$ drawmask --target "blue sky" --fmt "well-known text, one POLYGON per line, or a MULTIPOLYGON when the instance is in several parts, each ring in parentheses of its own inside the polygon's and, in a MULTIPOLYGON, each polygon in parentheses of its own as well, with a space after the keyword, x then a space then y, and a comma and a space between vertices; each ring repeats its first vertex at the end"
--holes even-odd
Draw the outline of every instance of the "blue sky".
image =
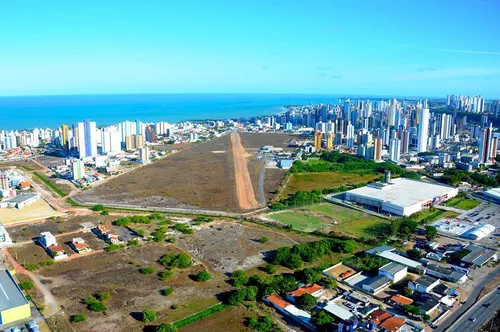
POLYGON ((60 0, 0 1, 0 95, 119 93, 242 93, 309 93, 438 96, 454 93, 500 97, 500 2, 496 0, 471 0, 335 1, 274 1, 270 0, 238 1, 166 1, 88 0, 83 2, 60 0))

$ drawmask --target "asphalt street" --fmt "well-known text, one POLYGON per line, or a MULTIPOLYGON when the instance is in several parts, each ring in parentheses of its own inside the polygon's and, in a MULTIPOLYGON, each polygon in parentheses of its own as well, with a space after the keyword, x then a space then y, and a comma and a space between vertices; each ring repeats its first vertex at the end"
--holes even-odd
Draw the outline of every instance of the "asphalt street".
MULTIPOLYGON (((444 319, 442 323, 433 331, 437 332, 442 332, 446 330, 453 324, 457 321, 461 315, 467 312, 476 302, 478 296, 482 289, 482 287, 477 287, 472 290, 467 299, 465 304, 461 305, 458 309, 453 311, 448 317, 444 319)), ((482 283, 483 285, 487 283, 498 275, 500 271, 500 268, 497 267, 496 269, 492 271, 489 275, 485 277, 482 283)), ((456 330, 459 331, 467 331, 465 330, 456 330)), ((468 331, 473 331, 472 329, 468 331)))
POLYGON ((452 326, 448 331, 451 332, 457 332, 474 331, 480 328, 485 321, 494 314, 495 311, 500 309, 500 291, 498 288, 484 297, 479 301, 473 305, 474 306, 454 324, 452 326), (484 305, 489 303, 489 307, 485 307, 484 305))

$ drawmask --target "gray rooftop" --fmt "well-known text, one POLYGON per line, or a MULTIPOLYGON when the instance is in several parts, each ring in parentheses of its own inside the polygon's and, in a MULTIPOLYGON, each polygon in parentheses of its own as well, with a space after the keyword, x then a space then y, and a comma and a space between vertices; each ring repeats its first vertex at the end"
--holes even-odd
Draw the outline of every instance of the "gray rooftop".
POLYGON ((28 302, 19 288, 17 284, 11 276, 9 272, 5 270, 0 270, 0 311, 2 311, 17 307, 23 305, 28 304, 28 302))
POLYGON ((474 245, 470 245, 465 248, 466 249, 471 251, 471 252, 462 258, 462 261, 469 264, 474 264, 478 266, 482 265, 493 257, 497 252, 494 250, 489 249, 482 247, 474 245))
POLYGON ((369 282, 365 284, 373 289, 377 289, 391 282, 391 278, 390 280, 388 277, 380 275, 377 276, 369 280, 369 282))
POLYGON ((395 274, 403 270, 408 267, 395 262, 391 262, 383 266, 379 269, 379 271, 383 271, 391 274, 395 274))
POLYGON ((431 285, 437 281, 439 279, 436 279, 430 276, 425 275, 414 281, 415 284, 423 285, 423 286, 427 287, 431 285))
POLYGON ((17 203, 15 204, 21 203, 25 201, 33 198, 39 195, 37 194, 23 194, 14 197, 6 201, 9 203, 17 203))
POLYGON ((384 245, 377 247, 367 250, 366 251, 367 254, 369 254, 373 255, 382 252, 387 251, 391 251, 395 250, 395 248, 390 246, 384 245))

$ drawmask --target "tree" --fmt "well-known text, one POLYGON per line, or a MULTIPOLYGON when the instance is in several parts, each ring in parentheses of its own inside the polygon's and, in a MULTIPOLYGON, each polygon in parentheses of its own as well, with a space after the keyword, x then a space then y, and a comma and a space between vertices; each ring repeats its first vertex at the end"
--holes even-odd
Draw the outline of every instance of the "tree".
POLYGON ((404 307, 405 311, 406 311, 411 314, 416 315, 420 315, 421 311, 420 308, 412 305, 405 305, 404 307))
POLYGON ((173 272, 172 270, 165 270, 167 271, 163 271, 159 273, 159 278, 162 280, 166 280, 172 277, 174 273, 173 272))
POLYGON ((240 270, 237 270, 233 272, 231 276, 232 282, 235 287, 240 287, 247 284, 249 279, 246 276, 244 271, 240 270))
POLYGON ((320 284, 327 288, 332 289, 336 289, 338 286, 338 284, 336 280, 332 278, 328 277, 322 277, 319 281, 320 284))
POLYGON ((170 324, 163 323, 156 328, 156 332, 176 332, 178 331, 176 327, 174 325, 170 324))
POLYGON ((148 310, 144 310, 142 314, 142 321, 148 323, 153 322, 156 320, 157 316, 156 312, 152 310, 146 309, 148 310))
POLYGON ((318 311, 313 311, 312 314, 312 322, 318 326, 319 330, 326 330, 326 329, 329 325, 333 323, 333 318, 322 310, 318 311))
POLYGON ((275 274, 276 272, 276 266, 272 264, 266 264, 263 269, 265 269, 263 270, 269 274, 275 274))
POLYGON ((316 283, 321 277, 321 274, 316 270, 312 268, 304 268, 304 269, 298 272, 297 271, 297 275, 298 279, 308 284, 316 283))
POLYGON ((79 314, 71 316, 71 321, 76 323, 85 321, 87 318, 87 316, 83 313, 79 313, 79 314))
POLYGON ((23 290, 30 290, 34 288, 34 285, 32 281, 28 280, 24 281, 21 281, 19 284, 20 289, 23 290))
POLYGON ((90 311, 99 312, 107 310, 107 306, 104 303, 100 302, 96 302, 88 305, 88 308, 90 311))
POLYGON ((97 204, 93 206, 92 209, 94 211, 103 211, 105 210, 105 206, 101 204, 97 204))
POLYGON ((404 296, 407 297, 411 298, 412 294, 413 296, 413 290, 408 287, 403 287, 402 291, 404 296))
POLYGON ((316 306, 317 300, 315 297, 308 293, 305 293, 296 299, 296 303, 297 307, 306 311, 309 311, 316 306))
POLYGON ((167 289, 163 289, 159 292, 161 292, 161 295, 166 296, 168 296, 172 294, 173 292, 173 288, 165 288, 167 289))
POLYGON ((210 274, 205 271, 201 271, 195 276, 195 280, 199 282, 203 282, 208 281, 213 277, 210 274))
POLYGON ((425 227, 426 232, 426 236, 429 241, 430 241, 436 238, 437 236, 437 231, 436 227, 430 225, 425 227))
POLYGON ((417 261, 421 259, 422 258, 422 254, 419 250, 415 249, 410 249, 406 251, 406 253, 410 259, 416 260, 417 261))

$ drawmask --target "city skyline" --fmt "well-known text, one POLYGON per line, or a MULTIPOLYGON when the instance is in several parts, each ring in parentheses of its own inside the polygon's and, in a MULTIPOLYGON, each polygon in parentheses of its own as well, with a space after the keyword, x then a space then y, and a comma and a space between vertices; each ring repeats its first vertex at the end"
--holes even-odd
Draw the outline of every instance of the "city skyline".
POLYGON ((269 3, 235 3, 229 7, 220 2, 172 4, 114 3, 89 2, 86 6, 57 2, 33 9, 34 1, 28 1, 24 7, 3 4, 0 25, 0 41, 5 46, 0 58, 0 96, 134 93, 329 93, 350 94, 437 96, 454 90, 457 94, 481 94, 487 98, 499 98, 496 86, 500 85, 500 50, 495 48, 500 23, 496 20, 499 4, 494 1, 469 2, 463 1, 443 1, 437 6, 433 1, 422 1, 417 4, 395 3, 391 1, 335 3, 320 1, 307 5, 301 2, 269 3))

